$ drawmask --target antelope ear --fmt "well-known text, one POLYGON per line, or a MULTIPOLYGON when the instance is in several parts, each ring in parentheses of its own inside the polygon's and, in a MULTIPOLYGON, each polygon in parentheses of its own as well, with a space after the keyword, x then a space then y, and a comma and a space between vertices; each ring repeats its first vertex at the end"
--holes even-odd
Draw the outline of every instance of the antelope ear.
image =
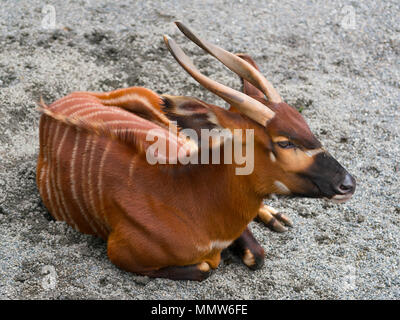
MULTIPOLYGON (((242 91, 246 94, 252 97, 265 98, 264 93, 257 88, 249 82, 248 81, 241 78, 243 87, 242 86, 242 91)), ((254 61, 249 55, 240 53, 241 54, 236 54, 237 56, 246 61, 250 64, 258 71, 260 71, 258 67, 254 61)))
POLYGON ((215 114, 211 108, 209 108, 207 104, 195 98, 182 96, 161 95, 164 103, 162 110, 170 121, 176 121, 178 126, 182 129, 194 129, 200 138, 201 129, 223 129, 218 120, 215 114))

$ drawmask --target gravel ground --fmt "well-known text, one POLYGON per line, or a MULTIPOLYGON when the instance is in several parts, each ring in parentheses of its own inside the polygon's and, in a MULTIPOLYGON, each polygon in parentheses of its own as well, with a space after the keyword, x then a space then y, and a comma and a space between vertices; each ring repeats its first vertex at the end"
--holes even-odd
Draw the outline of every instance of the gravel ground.
POLYGON ((0 11, 0 299, 15 299, 400 299, 400 207, 399 203, 400 149, 400 60, 400 5, 398 1, 267 1, 193 1, 177 0, 160 3, 153 1, 72 1, 2 0, 0 11), (178 19, 187 23, 202 36, 231 51, 250 53, 289 104, 301 108, 312 129, 332 154, 356 177, 358 184, 356 193, 350 202, 340 205, 321 200, 301 199, 282 200, 272 199, 267 202, 288 214, 296 226, 284 234, 273 233, 256 222, 249 225, 266 251, 265 267, 253 273, 228 254, 217 270, 205 282, 175 281, 142 277, 119 270, 107 260, 105 243, 97 238, 78 233, 64 223, 53 221, 41 202, 35 182, 35 170, 38 151, 38 115, 35 105, 41 94, 48 103, 76 90, 104 91, 135 85, 148 87, 159 93, 194 96, 224 106, 223 102, 204 90, 181 69, 167 51, 161 38, 164 32, 175 38, 191 56, 202 72, 234 88, 241 88, 237 77, 183 38, 172 22, 178 19), (54 9, 55 26, 51 17, 54 9))

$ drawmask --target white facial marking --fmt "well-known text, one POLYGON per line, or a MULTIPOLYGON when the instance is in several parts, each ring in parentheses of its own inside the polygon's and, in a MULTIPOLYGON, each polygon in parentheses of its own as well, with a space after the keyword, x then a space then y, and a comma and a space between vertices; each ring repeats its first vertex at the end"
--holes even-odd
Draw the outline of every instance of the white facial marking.
POLYGON ((274 180, 274 184, 278 189, 281 193, 286 194, 290 194, 291 192, 289 188, 284 184, 280 181, 276 180, 275 182, 274 180))
POLYGON ((270 153, 270 158, 272 162, 276 162, 276 158, 274 154, 271 152, 270 153))
POLYGON ((308 149, 304 151, 307 156, 312 157, 320 153, 325 151, 321 148, 317 148, 319 149, 308 149))
POLYGON ((352 196, 352 194, 347 194, 343 195, 336 195, 330 199, 328 200, 331 200, 336 203, 343 203, 350 199, 352 196))

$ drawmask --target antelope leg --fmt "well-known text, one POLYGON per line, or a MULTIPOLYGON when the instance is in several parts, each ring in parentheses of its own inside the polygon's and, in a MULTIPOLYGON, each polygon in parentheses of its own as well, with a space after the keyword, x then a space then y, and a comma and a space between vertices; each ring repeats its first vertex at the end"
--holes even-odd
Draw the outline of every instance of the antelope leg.
POLYGON ((201 281, 207 278, 210 274, 210 267, 207 262, 203 262, 197 265, 179 266, 173 266, 162 268, 157 270, 149 271, 142 274, 146 275, 150 277, 165 278, 175 280, 188 280, 201 281))
POLYGON ((288 229, 284 226, 292 227, 293 225, 291 219, 284 214, 279 212, 270 206, 264 205, 260 208, 257 218, 257 220, 261 221, 270 229, 277 232, 284 232, 288 229))
POLYGON ((264 258, 265 254, 263 249, 254 237, 251 232, 247 227, 239 238, 234 241, 229 247, 232 251, 232 252, 240 257, 245 265, 251 269, 254 270, 261 268, 264 262, 264 258))

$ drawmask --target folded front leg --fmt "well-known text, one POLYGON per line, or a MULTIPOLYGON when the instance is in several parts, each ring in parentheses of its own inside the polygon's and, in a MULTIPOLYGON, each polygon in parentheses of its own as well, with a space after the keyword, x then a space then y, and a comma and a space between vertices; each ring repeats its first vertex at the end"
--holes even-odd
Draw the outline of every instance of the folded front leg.
POLYGON ((258 215, 256 219, 259 221, 261 221, 270 229, 277 232, 284 232, 288 229, 284 226, 292 227, 293 225, 292 221, 284 214, 279 212, 273 208, 269 206, 265 205, 262 205, 259 211, 258 215))
POLYGON ((195 265, 181 266, 172 266, 146 272, 142 274, 152 277, 161 278, 165 278, 173 280, 188 280, 201 281, 207 278, 210 274, 211 268, 207 262, 203 262, 195 265))
POLYGON ((247 227, 239 238, 234 241, 229 248, 233 251, 233 253, 237 255, 242 259, 243 263, 251 269, 254 270, 261 268, 264 262, 264 258, 265 254, 263 249, 254 237, 251 232, 247 227))

